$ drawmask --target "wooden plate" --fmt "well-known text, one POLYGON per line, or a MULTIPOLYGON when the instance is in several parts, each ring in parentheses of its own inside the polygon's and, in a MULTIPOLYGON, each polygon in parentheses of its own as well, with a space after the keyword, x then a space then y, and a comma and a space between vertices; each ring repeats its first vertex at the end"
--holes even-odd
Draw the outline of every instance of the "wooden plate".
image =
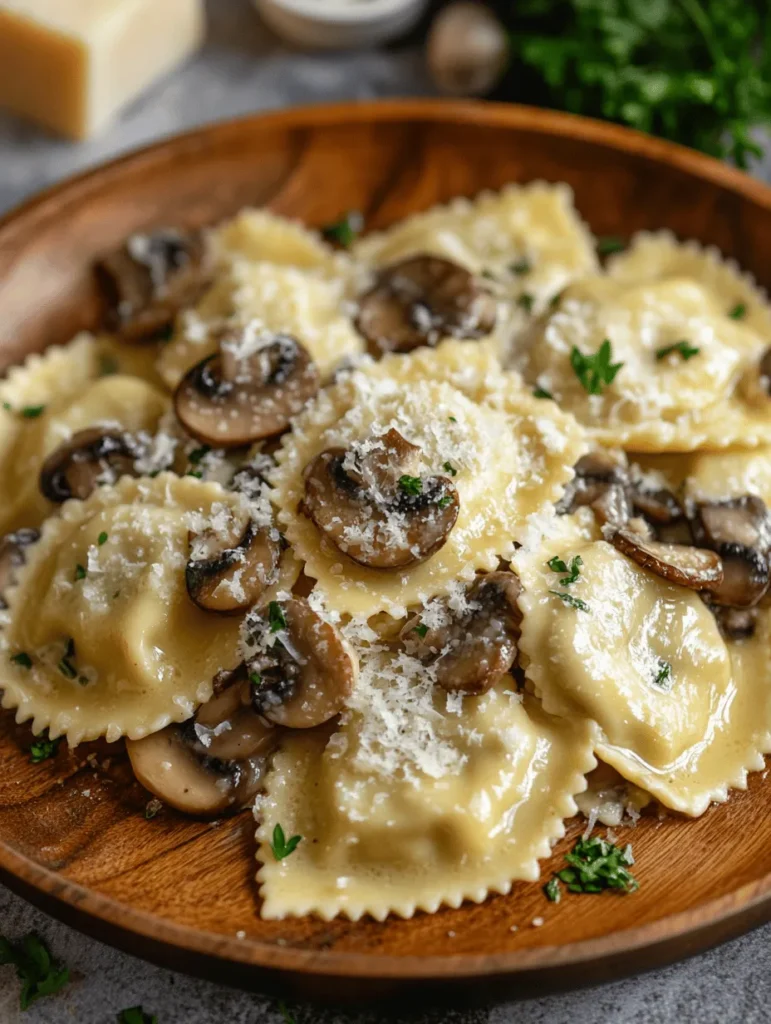
MULTIPOLYGON (((325 923, 314 919, 261 922, 254 878, 253 822, 248 814, 211 826, 164 811, 150 822, 142 814, 148 796, 131 782, 123 753, 114 752, 110 771, 99 774, 63 749, 54 761, 32 767, 24 751, 30 736, 6 715, 0 719, 0 873, 6 883, 56 916, 126 950, 174 968, 249 987, 278 987, 340 1001, 406 994, 485 999, 604 980, 693 953, 771 917, 771 827, 766 814, 771 782, 756 773, 748 789, 694 822, 643 820, 632 834, 641 890, 633 896, 566 896, 558 906, 546 901, 539 884, 518 884, 510 895, 406 921, 325 923)), ((298 110, 212 127, 160 144, 52 189, 0 222, 0 350, 5 364, 94 325, 98 307, 89 269, 95 256, 135 230, 162 224, 206 225, 252 203, 320 225, 353 208, 365 211, 368 227, 379 227, 450 197, 536 178, 567 181, 575 189, 579 210, 599 235, 663 227, 720 247, 769 286, 771 271, 771 190, 706 157, 617 127, 532 109, 463 103, 401 101, 298 110)), ((556 867, 579 829, 576 825, 543 871, 556 867)))

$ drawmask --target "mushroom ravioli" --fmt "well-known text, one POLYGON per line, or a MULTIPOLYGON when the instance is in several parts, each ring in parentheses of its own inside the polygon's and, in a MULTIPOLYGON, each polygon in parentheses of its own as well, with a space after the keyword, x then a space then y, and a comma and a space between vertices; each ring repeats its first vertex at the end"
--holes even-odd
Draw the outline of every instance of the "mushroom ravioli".
MULTIPOLYGON (((206 232, 168 226, 133 236, 94 268, 108 312, 103 331, 32 356, 0 382, 0 458, 10 482, 0 505, 0 691, 3 705, 37 737, 33 762, 56 755, 57 742, 121 744, 154 812, 211 818, 253 810, 262 915, 409 917, 537 882, 543 861, 580 811, 595 826, 631 827, 642 814, 697 816, 741 787, 771 751, 771 308, 752 280, 715 252, 665 234, 641 234, 603 265, 566 187, 537 183, 454 201, 358 239, 354 216, 322 234, 262 210, 249 210, 206 232)), ((547 897, 603 888, 571 868, 547 883, 547 897)), ((621 891, 632 891, 631 855, 614 847, 621 891)))

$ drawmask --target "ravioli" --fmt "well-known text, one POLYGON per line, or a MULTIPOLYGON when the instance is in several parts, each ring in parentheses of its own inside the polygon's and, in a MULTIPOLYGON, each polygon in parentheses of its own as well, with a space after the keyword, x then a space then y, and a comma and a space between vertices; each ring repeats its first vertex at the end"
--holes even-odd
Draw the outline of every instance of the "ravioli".
POLYGON ((525 588, 520 603, 524 615, 520 650, 526 661, 526 672, 547 712, 570 717, 584 716, 598 724, 602 732, 594 751, 630 782, 651 793, 665 806, 693 817, 702 814, 712 801, 726 801, 729 788, 745 788, 746 773, 762 763, 762 754, 771 750, 767 653, 759 667, 755 649, 768 651, 762 641, 729 650, 709 609, 693 591, 671 584, 637 566, 598 536, 589 515, 563 520, 545 546, 517 556, 512 562, 525 588), (556 555, 568 563, 577 556, 583 559, 578 580, 566 587, 546 563, 556 555), (749 664, 762 671, 745 671, 749 664))
POLYGON ((317 580, 331 610, 366 617, 384 609, 396 617, 405 613, 408 606, 445 592, 455 581, 471 579, 476 571, 492 569, 513 551, 514 542, 525 535, 560 495, 585 444, 579 431, 565 418, 552 420, 546 408, 535 417, 530 410, 500 409, 471 401, 463 392, 442 380, 408 379, 410 357, 401 357, 404 376, 391 380, 377 370, 370 376, 364 371, 353 372, 323 394, 294 421, 293 429, 276 455, 278 466, 272 480, 279 521, 289 543, 305 564, 305 573, 317 580), (423 474, 449 474, 461 500, 459 516, 443 547, 425 561, 396 570, 375 569, 355 563, 322 537, 315 524, 297 510, 304 494, 304 469, 319 452, 335 447, 347 448, 393 429, 421 449, 423 474))
POLYGON ((587 786, 584 776, 595 764, 589 723, 550 717, 533 700, 514 693, 511 680, 451 710, 446 692, 432 693, 430 676, 403 657, 394 668, 387 654, 375 652, 363 666, 365 694, 329 742, 325 731, 289 736, 274 761, 265 796, 259 803, 259 877, 263 918, 314 913, 327 920, 341 913, 354 921, 367 914, 381 921, 390 913, 410 918, 416 910, 435 911, 442 905, 458 907, 465 898, 479 903, 491 892, 507 893, 515 880, 536 880, 539 859, 549 855, 552 842, 564 835, 563 819, 577 813, 573 797, 587 786), (304 836, 293 856, 276 862, 269 841, 278 822, 288 835, 304 836))
POLYGON ((556 310, 542 318, 518 339, 514 364, 529 385, 550 392, 563 408, 573 413, 597 441, 635 451, 688 451, 741 444, 749 448, 771 439, 771 398, 750 383, 759 379, 758 365, 768 340, 745 322, 731 318, 721 302, 703 285, 687 277, 672 277, 641 283, 628 283, 596 276, 567 287, 556 310), (600 385, 595 394, 574 366, 576 352, 586 358, 596 357, 605 341, 610 341, 612 363, 620 366, 611 382, 600 385))
POLYGON ((318 233, 310 230, 300 222, 282 217, 263 209, 247 208, 209 233, 209 239, 215 258, 222 263, 238 260, 245 260, 253 263, 262 262, 308 269, 325 269, 336 273, 346 261, 346 257, 336 252, 324 242, 318 233))
POLYGON ((215 673, 238 665, 239 618, 204 612, 193 604, 186 591, 185 570, 189 549, 188 532, 202 520, 222 522, 223 528, 246 518, 244 499, 211 483, 163 474, 151 480, 123 478, 116 486, 99 488, 86 502, 69 501, 62 508, 60 516, 46 520, 40 541, 28 550, 28 559, 15 587, 7 592, 8 609, 0 639, 0 683, 4 707, 16 709, 18 722, 30 720, 35 734, 48 727, 51 738, 65 734, 70 745, 103 736, 111 742, 123 735, 136 739, 191 716, 197 704, 210 698, 215 673))

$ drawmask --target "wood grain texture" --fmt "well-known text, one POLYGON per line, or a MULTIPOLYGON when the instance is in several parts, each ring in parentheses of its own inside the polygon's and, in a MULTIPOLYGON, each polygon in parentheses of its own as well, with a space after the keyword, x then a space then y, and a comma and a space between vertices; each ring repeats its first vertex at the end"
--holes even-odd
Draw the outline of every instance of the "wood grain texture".
MULTIPOLYGON (((771 781, 755 774, 748 789, 694 822, 648 818, 620 838, 633 839, 641 890, 634 895, 565 896, 559 905, 547 903, 539 884, 517 884, 510 895, 401 922, 260 921, 255 881, 253 821, 247 813, 211 826, 164 810, 150 822, 143 817, 147 796, 132 779, 122 747, 99 749, 110 765, 96 771, 86 759, 91 746, 32 767, 26 754, 30 734, 5 714, 0 716, 0 878, 55 915, 125 949, 175 968, 250 987, 277 988, 341 1001, 410 994, 479 1000, 595 982, 685 956, 771 917, 771 832, 765 821, 771 781)), ((578 208, 598 235, 664 227, 718 246, 770 285, 771 190, 708 158, 616 127, 538 110, 477 104, 403 101, 297 110, 208 128, 129 156, 45 193, 0 222, 0 361, 5 365, 99 323, 100 309, 91 274, 92 261, 134 230, 167 224, 208 225, 251 203, 321 226, 350 208, 364 211, 369 228, 379 228, 439 201, 533 178, 567 181, 575 190, 578 208)), ((577 824, 543 869, 547 878, 580 829, 577 824)))

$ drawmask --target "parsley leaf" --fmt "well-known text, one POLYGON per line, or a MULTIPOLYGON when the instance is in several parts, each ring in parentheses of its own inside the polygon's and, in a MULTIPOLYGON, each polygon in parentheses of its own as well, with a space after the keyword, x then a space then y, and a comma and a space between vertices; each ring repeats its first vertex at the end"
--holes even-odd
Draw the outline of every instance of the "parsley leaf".
POLYGON ((657 349, 655 353, 656 360, 660 361, 673 353, 679 354, 682 358, 686 362, 700 353, 700 348, 691 346, 686 340, 682 340, 673 344, 657 349))
POLYGON ((205 444, 190 452, 188 456, 188 461, 196 466, 201 461, 203 457, 211 451, 211 446, 205 444))
POLYGON ((283 829, 280 824, 276 824, 273 833, 271 844, 271 849, 276 860, 279 861, 292 854, 296 849, 303 837, 299 835, 296 835, 287 840, 283 829))
POLYGON ((589 612, 590 610, 589 606, 582 600, 566 593, 554 590, 549 590, 549 593, 559 598, 565 604, 578 610, 589 612))
POLYGON ((58 669, 62 675, 69 679, 74 679, 77 675, 77 670, 69 659, 69 658, 65 656, 58 662, 58 669))
POLYGON ((30 761, 33 764, 37 764, 56 756, 61 741, 61 737, 51 740, 47 737, 47 732, 42 732, 29 747, 30 761))
POLYGON ((626 244, 624 240, 616 236, 601 236, 597 239, 596 248, 599 255, 604 256, 613 254, 622 251, 626 248, 626 244))
POLYGON ((46 405, 40 405, 38 406, 28 406, 21 409, 21 415, 25 418, 31 419, 39 417, 44 411, 46 405))
POLYGON ((728 313, 729 317, 735 320, 743 319, 746 315, 747 311, 747 307, 745 303, 738 302, 728 313))
POLYGON ((555 573, 565 573, 570 574, 559 581, 562 586, 566 586, 578 581, 580 574, 580 570, 583 564, 582 556, 578 555, 571 560, 569 567, 559 556, 555 556, 547 562, 548 567, 555 573))
POLYGON ((428 632, 428 626, 425 624, 420 624, 414 627, 414 631, 422 638, 426 636, 428 632))
POLYGON ((628 869, 634 862, 631 845, 621 848, 610 842, 595 836, 587 839, 581 839, 577 841, 571 853, 565 854, 565 859, 570 866, 556 873, 556 878, 563 882, 571 893, 598 893, 609 888, 623 892, 634 892, 640 885, 628 869))
POLYGON ((17 943, 13 943, 0 936, 0 965, 13 965, 22 984, 20 999, 20 1010, 27 1010, 36 1000, 59 992, 70 980, 69 970, 53 959, 45 943, 36 934, 28 934, 17 943))
POLYGON ((440 509, 443 509, 450 505, 452 501, 452 497, 448 495, 443 497, 439 499, 437 503, 440 509))
POLYGON ((11 662, 29 670, 32 666, 32 658, 25 652, 20 652, 10 658, 11 662))
POLYGON ((402 475, 398 482, 400 487, 404 493, 410 496, 419 496, 422 492, 422 481, 420 477, 414 477, 407 475, 402 475))
POLYGON ((659 666, 652 681, 654 685, 660 688, 666 692, 670 691, 673 685, 672 672, 671 664, 659 658, 659 666))
POLYGON ((457 475, 457 471, 448 460, 443 464, 443 468, 451 477, 455 477, 457 475))
POLYGON ((543 886, 543 890, 548 900, 555 903, 559 903, 561 899, 561 891, 559 881, 556 877, 554 877, 543 886))
POLYGON ((344 248, 349 248, 356 239, 363 229, 363 215, 357 211, 350 211, 337 221, 322 227, 321 231, 323 236, 328 240, 336 243, 344 248))
POLYGON ((547 390, 539 386, 533 389, 533 396, 539 399, 548 399, 553 400, 553 395, 547 390))
POLYGON ((287 628, 287 622, 283 611, 279 603, 275 601, 271 601, 268 608, 270 629, 271 633, 276 633, 287 628))
POLYGON ((79 581, 85 578, 87 574, 85 567, 82 564, 78 563, 75 570, 74 577, 74 581, 79 581))
POLYGON ((528 293, 521 293, 516 300, 516 304, 527 313, 531 313, 534 305, 534 296, 528 293))
POLYGON ((189 469, 185 474, 186 477, 192 477, 198 479, 202 479, 204 474, 202 470, 194 469, 189 469))
POLYGON ((623 366, 623 362, 613 364, 611 342, 606 338, 595 355, 585 355, 574 345, 570 357, 571 365, 583 388, 591 395, 601 395, 604 386, 612 384, 616 376, 623 366))
POLYGON ((158 1016, 144 1011, 141 1006, 136 1006, 120 1011, 117 1017, 117 1024, 158 1024, 158 1016))
POLYGON ((531 272, 533 268, 532 262, 526 257, 525 257, 509 265, 512 273, 518 276, 522 276, 531 272))
POLYGON ((108 538, 108 533, 103 531, 99 534, 97 542, 99 546, 103 546, 107 542, 108 538))

